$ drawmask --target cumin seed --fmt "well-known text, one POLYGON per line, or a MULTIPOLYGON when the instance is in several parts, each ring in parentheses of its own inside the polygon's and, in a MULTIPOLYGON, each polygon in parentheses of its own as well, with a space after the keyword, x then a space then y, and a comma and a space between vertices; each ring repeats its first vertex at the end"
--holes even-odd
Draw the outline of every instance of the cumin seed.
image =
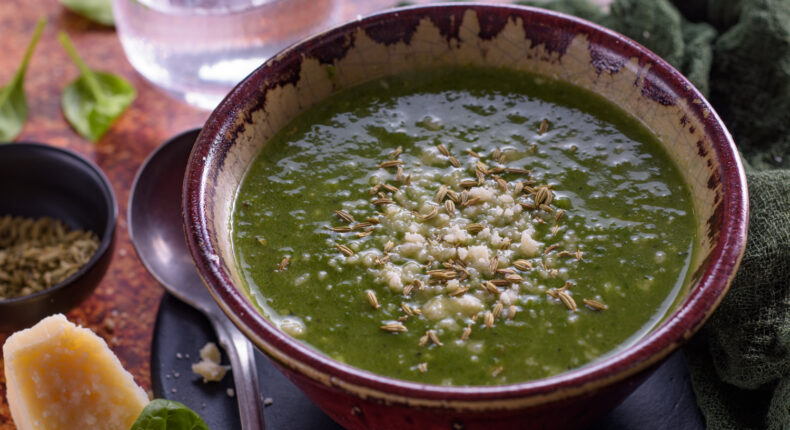
POLYGON ((556 221, 559 221, 565 214, 565 210, 563 209, 559 209, 555 212, 554 217, 556 221))
POLYGON ((471 333, 472 329, 470 325, 467 325, 465 329, 464 329, 460 339, 463 341, 469 340, 468 339, 471 333))
POLYGON ((453 292, 449 293, 450 296, 455 297, 461 296, 469 291, 470 288, 467 286, 454 290, 453 292))
POLYGON ((438 346, 443 346, 442 342, 441 342, 436 333, 435 330, 428 330, 427 334, 431 341, 438 346))
POLYGON ((584 299, 583 301, 585 305, 594 310, 599 311, 607 310, 608 306, 596 300, 588 299, 584 299))
POLYGON ((449 161, 453 167, 459 168, 461 167, 461 163, 460 162, 457 158, 453 156, 449 156, 449 161))
POLYGON ((466 230, 471 234, 476 234, 483 230, 485 228, 482 224, 476 223, 471 223, 466 226, 466 230))
POLYGON ((344 256, 349 257, 354 255, 354 251, 344 245, 336 244, 335 246, 344 256))
POLYGON ((520 259, 513 262, 513 266, 517 269, 523 271, 528 271, 532 269, 533 268, 532 264, 528 260, 520 259))
POLYGON ((360 238, 363 238, 368 236, 372 234, 374 230, 372 227, 371 229, 361 232, 356 233, 356 236, 360 238))
POLYGON ((278 266, 278 268, 277 270, 281 272, 287 269, 289 265, 290 261, 290 257, 286 256, 287 257, 284 257, 278 266))
POLYGON ((442 144, 438 144, 436 147, 441 154, 447 157, 451 156, 450 155, 450 153, 448 149, 442 144))
POLYGON ((429 212, 421 215, 420 216, 421 221, 427 221, 434 218, 438 215, 439 209, 438 211, 438 207, 434 206, 430 206, 429 212))
POLYGON ((545 134, 548 130, 548 123, 547 119, 543 119, 541 123, 540 124, 538 132, 540 136, 541 135, 545 134))
POLYGON ((443 270, 430 270, 426 272, 431 278, 435 279, 444 280, 448 280, 456 278, 458 275, 458 273, 452 270, 443 270))
POLYGON ((340 218, 345 221, 349 223, 354 223, 355 221, 354 217, 350 214, 347 212, 343 210, 334 210, 335 214, 340 218))
POLYGON ((531 170, 529 170, 521 168, 513 168, 507 167, 506 169, 505 167, 505 172, 515 174, 520 174, 527 175, 531 173, 531 170))
POLYGON ((502 191, 503 192, 507 192, 508 186, 508 182, 503 179, 499 177, 496 177, 495 180, 502 191))
POLYGON ((488 166, 481 161, 480 162, 479 160, 475 162, 475 166, 476 170, 480 172, 484 175, 488 175, 488 166))
POLYGON ((393 194, 397 193, 399 190, 400 189, 396 187, 388 184, 381 184, 381 187, 393 194))
POLYGON ((368 290, 366 293, 369 304, 375 309, 379 309, 379 305, 375 292, 368 290))
POLYGON ((490 262, 488 268, 490 273, 493 274, 495 273, 498 266, 499 260, 498 256, 494 256, 494 257, 490 259, 490 262))
POLYGON ((442 203, 447 194, 448 188, 446 185, 442 185, 437 192, 435 196, 434 201, 437 203, 442 203))
POLYGON ((548 254, 552 251, 558 248, 561 245, 556 243, 551 245, 545 249, 543 255, 547 255, 548 254))
POLYGON ((402 154, 403 150, 402 146, 398 146, 395 151, 392 152, 389 156, 390 159, 395 159, 397 158, 402 154))
POLYGON ((380 163, 378 166, 379 169, 387 168, 392 167, 398 166, 404 164, 404 162, 400 160, 388 160, 390 161, 385 161, 380 163))
POLYGON ((493 282, 489 281, 485 281, 482 285, 484 289, 490 293, 495 294, 501 294, 501 291, 493 282))
POLYGON ((484 324, 486 328, 490 328, 493 327, 494 323, 494 317, 491 311, 486 311, 485 315, 484 316, 484 324))
POLYGON ((377 199, 372 201, 371 203, 375 205, 383 205, 392 204, 393 202, 393 200, 388 198, 379 198, 377 199))
POLYGON ((503 303, 498 301, 495 305, 492 312, 494 318, 498 318, 502 315, 504 308, 503 303))
POLYGON ((477 184, 478 186, 482 186, 484 184, 485 180, 485 176, 482 171, 476 170, 475 173, 477 180, 477 184))
POLYGON ((564 291, 558 291, 557 294, 559 298, 568 309, 574 312, 578 311, 576 303, 572 297, 567 293, 564 291))
POLYGON ((401 323, 399 322, 391 322, 385 324, 380 327, 382 330, 395 333, 400 332, 405 332, 409 330, 401 323))
POLYGON ((462 204, 463 207, 466 207, 474 205, 478 203, 479 203, 480 199, 479 197, 474 197, 470 199, 469 199, 462 204))

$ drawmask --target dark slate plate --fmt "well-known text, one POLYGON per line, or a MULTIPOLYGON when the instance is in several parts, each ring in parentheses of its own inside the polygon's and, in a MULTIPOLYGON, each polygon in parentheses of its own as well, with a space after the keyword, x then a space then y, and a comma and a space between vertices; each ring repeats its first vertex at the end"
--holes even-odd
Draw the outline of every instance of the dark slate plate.
MULTIPOLYGON (((201 314, 167 293, 162 300, 157 318, 152 347, 151 363, 152 383, 155 396, 182 402, 200 414, 211 430, 238 430, 240 426, 235 397, 230 397, 226 390, 234 388, 232 376, 228 374, 221 382, 204 384, 199 376, 191 373, 191 363, 199 361, 199 349, 209 341, 217 342, 215 334, 207 319, 201 314)), ((704 430, 704 421, 697 407, 683 356, 678 352, 673 355, 641 386, 619 406, 598 422, 591 426, 589 430, 631 430, 704 430)), ((256 351, 262 397, 271 399, 271 404, 264 408, 266 430, 333 430, 342 428, 324 414, 270 363, 264 355, 256 351)))

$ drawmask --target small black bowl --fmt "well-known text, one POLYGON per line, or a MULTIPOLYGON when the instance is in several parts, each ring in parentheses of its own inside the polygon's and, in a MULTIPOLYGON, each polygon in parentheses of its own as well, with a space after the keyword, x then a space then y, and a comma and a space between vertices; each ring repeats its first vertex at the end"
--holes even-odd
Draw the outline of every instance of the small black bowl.
POLYGON ((98 236, 100 244, 96 252, 84 266, 65 280, 47 289, 22 297, 0 300, 0 330, 14 330, 34 324, 44 317, 56 313, 68 311, 88 296, 99 283, 108 268, 114 246, 114 236, 118 210, 112 187, 106 177, 96 165, 74 152, 39 143, 18 142, 0 145, 0 216, 10 215, 37 218, 47 216, 62 220, 69 228, 93 231, 98 236))

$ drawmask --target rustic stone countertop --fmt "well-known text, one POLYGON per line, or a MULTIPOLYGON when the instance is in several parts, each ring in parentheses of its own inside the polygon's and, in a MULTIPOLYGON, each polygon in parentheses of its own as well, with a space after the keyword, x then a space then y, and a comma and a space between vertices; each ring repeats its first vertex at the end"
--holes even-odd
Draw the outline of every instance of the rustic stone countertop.
MULTIPOLYGON (((208 116, 208 112, 197 110, 167 97, 135 72, 126 59, 114 29, 98 25, 68 11, 56 0, 3 0, 0 5, 0 85, 5 85, 11 78, 19 65, 37 20, 44 15, 48 22, 28 68, 25 85, 29 110, 28 120, 16 141, 34 141, 74 150, 96 163, 109 178, 117 198, 119 214, 116 230, 116 246, 110 266, 103 280, 90 297, 66 315, 71 321, 90 328, 104 338, 139 384, 146 390, 150 390, 150 347, 153 328, 163 289, 145 270, 136 255, 128 235, 126 213, 130 189, 135 173, 150 152, 167 139, 185 130, 200 126, 208 116), (80 74, 56 38, 58 31, 67 31, 79 53, 89 66, 122 75, 136 87, 139 96, 100 141, 94 144, 84 139, 72 130, 62 114, 60 103, 62 90, 80 74)), ((3 374, 0 378, 0 430, 14 429, 6 399, 5 378, 3 374)), ((0 333, 0 342, 4 342, 10 333, 0 333)))

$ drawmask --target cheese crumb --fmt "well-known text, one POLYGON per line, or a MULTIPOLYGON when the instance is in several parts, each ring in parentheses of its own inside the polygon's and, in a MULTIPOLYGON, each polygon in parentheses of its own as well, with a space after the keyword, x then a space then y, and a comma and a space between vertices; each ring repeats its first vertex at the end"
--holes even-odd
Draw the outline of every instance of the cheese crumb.
POLYGON ((523 255, 529 257, 533 257, 537 255, 541 244, 533 239, 532 235, 535 231, 530 227, 528 230, 522 231, 521 236, 520 245, 520 249, 523 255))
POLYGON ((203 377, 203 382, 206 383, 210 381, 217 382, 223 379, 230 366, 224 366, 219 364, 220 360, 220 352, 215 343, 209 341, 200 351, 201 362, 192 364, 192 371, 197 374, 203 377))

